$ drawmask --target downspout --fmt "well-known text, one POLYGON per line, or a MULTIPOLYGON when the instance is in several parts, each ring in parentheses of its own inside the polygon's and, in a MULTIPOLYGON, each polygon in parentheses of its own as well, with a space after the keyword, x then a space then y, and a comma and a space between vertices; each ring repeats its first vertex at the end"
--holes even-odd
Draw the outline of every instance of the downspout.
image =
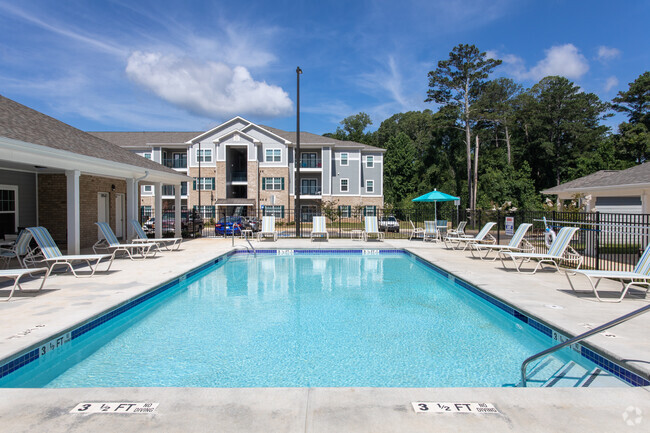
POLYGON ((142 176, 138 178, 134 178, 134 185, 135 189, 133 192, 134 197, 133 200, 134 208, 137 212, 136 217, 139 222, 141 217, 140 213, 139 192, 140 191, 139 186, 139 182, 142 180, 146 179, 149 175, 150 174, 148 170, 145 170, 145 174, 142 176))

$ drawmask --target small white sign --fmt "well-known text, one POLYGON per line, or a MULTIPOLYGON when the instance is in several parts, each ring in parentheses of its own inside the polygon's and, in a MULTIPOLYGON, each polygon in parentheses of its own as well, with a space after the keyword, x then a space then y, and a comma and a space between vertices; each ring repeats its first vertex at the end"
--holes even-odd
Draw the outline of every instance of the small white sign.
POLYGON ((129 414, 144 413, 154 413, 159 404, 160 403, 145 403, 123 402, 94 402, 90 403, 81 403, 69 412, 72 413, 78 413, 82 414, 97 413, 129 414))
POLYGON ((280 256, 290 255, 294 255, 294 250, 277 250, 277 255, 280 256))
POLYGON ((438 402, 411 402, 415 412, 420 413, 455 413, 498 414, 499 412, 491 403, 460 403, 438 402))
POLYGON ((505 234, 510 236, 514 235, 514 217, 505 217, 505 234))
POLYGON ((362 250, 362 255, 379 255, 379 250, 373 250, 366 249, 362 250))
POLYGON ((44 356, 49 353, 63 346, 71 341, 71 333, 69 332, 48 342, 40 346, 39 351, 39 356, 44 356))

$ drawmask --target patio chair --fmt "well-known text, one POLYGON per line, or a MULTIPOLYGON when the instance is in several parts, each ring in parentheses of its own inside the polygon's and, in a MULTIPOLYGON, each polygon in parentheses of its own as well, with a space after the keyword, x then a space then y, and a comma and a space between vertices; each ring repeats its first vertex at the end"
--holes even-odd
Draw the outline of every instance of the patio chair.
POLYGON ((384 233, 379 231, 377 217, 375 216, 364 216, 365 229, 362 233, 364 241, 368 241, 369 237, 372 235, 374 235, 378 241, 382 241, 384 238, 384 233))
POLYGON ((275 216, 262 216, 262 226, 260 232, 258 232, 258 241, 261 241, 262 238, 268 237, 272 237, 273 241, 277 241, 277 233, 275 229, 275 216))
POLYGON ((583 258, 569 246, 572 236, 580 229, 576 227, 564 227, 559 232, 556 238, 551 245, 547 253, 521 252, 505 252, 501 254, 501 261, 505 269, 506 266, 504 259, 508 257, 512 258, 518 272, 521 272, 521 267, 524 261, 536 260, 538 262, 532 273, 533 274, 541 267, 543 262, 552 263, 559 272, 558 260, 570 260, 579 262, 574 271, 580 268, 583 258), (517 264, 517 259, 521 260, 517 264), (570 248, 569 252, 566 251, 570 248))
POLYGON ((159 249, 162 247, 169 251, 175 250, 175 251, 179 249, 182 242, 182 238, 148 238, 142 227, 137 220, 134 219, 130 221, 132 225, 138 238, 134 238, 131 242, 136 243, 147 243, 152 242, 157 244, 157 248, 159 249))
MULTIPOLYGON (((101 260, 105 259, 109 259, 109 263, 106 272, 110 269, 114 259, 114 254, 97 254, 75 255, 63 255, 59 249, 46 228, 42 227, 31 227, 26 229, 31 233, 38 246, 38 253, 43 256, 40 261, 46 262, 51 272, 55 266, 64 265, 68 267, 75 277, 90 277, 94 275, 101 260), (90 275, 78 275, 73 264, 78 262, 85 262, 91 270, 90 275)), ((34 257, 38 254, 33 251, 30 256, 34 257)))
POLYGON ((428 240, 432 241, 436 241, 436 242, 440 240, 439 233, 437 229, 437 225, 436 221, 424 221, 425 226, 424 231, 423 242, 428 240))
POLYGON ((457 249, 462 244, 464 244, 463 251, 469 247, 476 244, 495 244, 496 240, 489 232, 496 223, 494 222, 487 222, 475 237, 460 236, 452 236, 448 235, 444 237, 445 248, 457 249))
POLYGON ((416 227, 413 222, 410 219, 409 221, 412 227, 412 231, 409 239, 410 241, 413 237, 424 238, 425 230, 423 227, 416 227))
POLYGON ((6 266, 8 266, 10 262, 15 257, 22 268, 28 267, 22 258, 27 257, 31 250, 30 243, 32 239, 32 235, 26 230, 21 230, 11 248, 0 248, 0 258, 2 258, 6 266))
POLYGON ((464 231, 466 224, 467 226, 467 221, 461 221, 458 225, 456 229, 450 229, 447 233, 448 236, 459 237, 471 237, 471 235, 466 235, 464 231))
POLYGON ((566 276, 573 291, 577 292, 568 274, 574 275, 579 274, 586 276, 597 299, 602 302, 621 302, 631 285, 645 286, 647 294, 650 284, 650 245, 649 243, 634 269, 630 272, 626 271, 583 270, 575 269, 566 271, 566 276), (598 286, 602 279, 617 280, 622 284, 620 298, 611 300, 600 298, 598 291, 598 286), (596 279, 595 285, 592 279, 596 279))
POLYGON ((11 291, 9 295, 4 301, 9 301, 12 297, 15 290, 17 288, 22 291, 27 292, 36 292, 41 290, 47 278, 51 272, 51 268, 43 267, 44 268, 22 269, 16 269, 0 270, 0 278, 7 279, 13 279, 13 285, 11 291), (26 275, 31 275, 38 272, 45 272, 45 274, 38 289, 33 290, 29 290, 23 289, 20 283, 20 279, 26 275))
POLYGON ((315 237, 321 237, 324 235, 326 241, 329 237, 326 225, 326 220, 325 216, 313 216, 313 225, 312 230, 310 236, 312 242, 315 237))
POLYGON ((99 239, 93 246, 93 251, 97 254, 97 250, 106 249, 112 252, 113 256, 119 251, 125 252, 131 260, 137 260, 132 256, 135 254, 140 255, 142 260, 148 257, 154 257, 157 252, 157 244, 154 242, 125 243, 125 244, 120 243, 110 226, 105 222, 98 222, 94 223, 99 227, 102 235, 102 239, 99 239))
POLYGON ((492 251, 496 252, 492 261, 496 260, 502 252, 533 252, 534 248, 533 245, 524 238, 525 235, 532 225, 528 223, 524 223, 520 225, 507 245, 500 245, 496 244, 492 245, 486 244, 473 244, 470 250, 473 257, 476 257, 473 251, 477 251, 477 256, 485 260, 492 251), (485 255, 481 256, 481 251, 485 251, 485 255))

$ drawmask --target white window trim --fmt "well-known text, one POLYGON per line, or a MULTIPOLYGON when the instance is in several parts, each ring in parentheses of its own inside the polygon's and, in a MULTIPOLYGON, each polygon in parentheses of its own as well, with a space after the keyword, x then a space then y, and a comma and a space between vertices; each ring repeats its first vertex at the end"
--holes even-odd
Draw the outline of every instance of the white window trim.
POLYGON ((265 183, 265 190, 269 191, 282 191, 282 177, 267 177, 265 183), (272 185, 273 187, 271 188, 268 186, 272 185))
POLYGON ((213 190, 212 185, 212 180, 211 182, 212 177, 200 177, 202 178, 197 178, 197 190, 200 191, 211 191, 213 190), (206 184, 210 187, 209 188, 205 188, 206 184), (210 180, 209 183, 205 181, 210 180))
POLYGON ((141 154, 141 156, 147 159, 152 160, 153 158, 153 152, 145 152, 141 154))
POLYGON ((14 231, 17 232, 19 224, 19 189, 17 185, 0 185, 0 189, 5 190, 10 190, 14 191, 14 211, 4 211, 1 213, 14 213, 14 231))
POLYGON ((374 180, 366 180, 366 193, 374 193, 374 180), (372 185, 371 187, 369 186, 372 185))
POLYGON ((350 161, 349 153, 347 152, 342 152, 340 155, 340 165, 343 166, 349 166, 349 159, 350 161), (345 155, 345 164, 343 163, 344 157, 343 159, 343 155, 345 155))
POLYGON ((349 192, 350 190, 349 178, 341 178, 340 181, 340 192, 349 192), (346 188, 347 189, 343 190, 343 181, 347 182, 346 183, 346 188))
POLYGON ((366 156, 366 168, 374 168, 374 157, 373 155, 370 155, 366 156))
POLYGON ((282 163, 282 149, 272 148, 270 149, 265 149, 265 151, 264 162, 269 163, 282 163), (279 160, 276 160, 276 152, 280 153, 279 154, 279 160), (269 159, 269 152, 273 152, 272 153, 271 159, 269 159))
POLYGON ((205 163, 212 163, 213 161, 213 154, 212 149, 208 149, 202 148, 204 149, 200 149, 200 152, 197 148, 197 164, 198 162, 205 163), (209 153, 209 159, 206 158, 206 153, 209 153))

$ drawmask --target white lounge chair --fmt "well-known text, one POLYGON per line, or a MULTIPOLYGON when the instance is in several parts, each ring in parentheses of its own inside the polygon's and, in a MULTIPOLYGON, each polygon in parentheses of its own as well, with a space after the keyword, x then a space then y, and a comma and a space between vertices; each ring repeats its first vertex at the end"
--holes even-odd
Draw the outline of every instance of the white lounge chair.
POLYGON ((313 225, 312 230, 310 236, 312 242, 315 237, 324 237, 327 241, 329 237, 326 225, 326 216, 313 216, 313 225))
POLYGON ((152 242, 157 244, 157 248, 159 249, 162 247, 169 251, 174 250, 178 250, 182 242, 182 238, 148 238, 141 225, 134 218, 131 223, 138 238, 131 239, 133 243, 147 243, 152 242))
POLYGON ((157 252, 157 245, 155 242, 137 243, 131 243, 121 244, 110 227, 107 222, 98 222, 94 223, 99 227, 103 238, 97 241, 93 246, 93 250, 96 254, 98 249, 106 249, 112 252, 113 256, 119 251, 125 252, 131 260, 137 260, 132 256, 135 254, 139 255, 141 260, 142 259, 155 256, 157 252))
POLYGON ((473 244, 470 250, 472 256, 476 257, 473 251, 476 251, 478 256, 482 259, 486 259, 491 252, 496 252, 492 261, 496 260, 501 252, 533 252, 534 248, 524 237, 525 235, 532 225, 528 223, 524 223, 520 225, 507 245, 473 244), (485 256, 480 254, 485 250, 485 256))
POLYGON ((273 241, 277 241, 277 233, 275 230, 275 216, 262 216, 262 225, 261 230, 258 234, 258 241, 261 241, 262 238, 268 237, 272 237, 273 241))
POLYGON ((364 241, 368 241, 370 236, 375 236, 378 241, 382 241, 384 238, 384 233, 379 231, 377 217, 375 216, 366 216, 364 219, 365 225, 365 229, 362 234, 364 241))
POLYGON ((506 267, 504 259, 510 257, 515 264, 517 271, 521 273, 521 267, 524 261, 536 260, 538 262, 532 273, 533 274, 541 267, 543 262, 552 263, 559 272, 558 260, 578 260, 578 266, 575 266, 578 270, 584 258, 574 251, 567 254, 566 253, 573 235, 580 229, 575 227, 564 227, 559 232, 556 238, 551 245, 547 253, 505 252, 501 254, 501 260, 504 267, 506 267), (517 264, 517 259, 521 260, 517 264))
POLYGON ((440 240, 440 235, 438 230, 436 221, 424 221, 425 226, 424 229, 423 242, 428 240, 432 241, 436 241, 436 242, 440 240))
POLYGON ((487 222, 475 237, 460 236, 445 236, 444 241, 445 247, 454 249, 458 248, 460 244, 464 244, 463 250, 464 250, 473 245, 481 243, 491 244, 495 244, 496 240, 489 232, 496 223, 494 222, 487 222))
POLYGON ((566 276, 573 291, 577 292, 568 274, 574 275, 579 274, 586 276, 597 299, 602 302, 621 302, 631 285, 645 286, 647 294, 650 285, 650 243, 642 255, 632 272, 620 271, 586 270, 575 269, 566 271, 566 276), (618 280, 622 285, 620 298, 611 300, 600 298, 598 291, 598 286, 602 279, 607 279, 618 280), (596 280, 595 285, 592 279, 596 280))
POLYGON ((12 247, 10 248, 0 248, 0 258, 2 258, 7 266, 13 258, 16 258, 22 268, 27 268, 26 264, 22 259, 27 256, 31 250, 29 244, 32 239, 32 235, 26 230, 22 230, 18 235, 12 247))
POLYGON ((32 235, 38 246, 39 253, 42 257, 41 261, 45 261, 51 272, 55 266, 62 265, 67 266, 76 277, 90 277, 94 275, 101 260, 105 259, 109 259, 109 264, 106 270, 109 271, 114 259, 114 254, 97 254, 75 255, 63 255, 45 227, 31 227, 27 229, 32 235), (90 275, 78 275, 73 266, 76 262, 84 262, 90 267, 91 271, 90 275))
POLYGON ((4 301, 9 301, 13 295, 16 288, 22 291, 29 292, 36 292, 41 290, 47 278, 50 274, 52 268, 44 267, 45 268, 21 269, 16 269, 0 270, 0 278, 9 279, 13 279, 13 283, 14 282, 9 295, 4 301), (31 275, 40 272, 45 272, 45 274, 38 289, 33 290, 29 290, 23 289, 20 283, 20 279, 26 275, 31 275))
POLYGON ((412 231, 409 239, 410 241, 413 237, 424 238, 425 232, 425 228, 421 227, 416 227, 413 222, 410 219, 409 221, 412 227, 412 231))
POLYGON ((471 235, 466 235, 464 231, 465 228, 467 224, 467 221, 461 221, 458 225, 456 229, 451 229, 447 232, 447 236, 456 237, 471 237, 471 235))

